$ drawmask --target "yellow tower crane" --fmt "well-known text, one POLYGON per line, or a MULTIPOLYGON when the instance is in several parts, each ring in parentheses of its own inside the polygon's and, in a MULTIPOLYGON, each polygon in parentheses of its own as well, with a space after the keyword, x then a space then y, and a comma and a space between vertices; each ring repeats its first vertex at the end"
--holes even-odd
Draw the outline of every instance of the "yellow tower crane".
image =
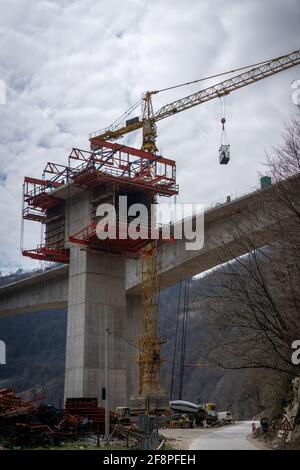
POLYGON ((220 98, 229 94, 234 91, 293 67, 300 64, 300 50, 268 60, 216 75, 154 91, 148 91, 143 94, 141 100, 117 120, 110 126, 104 129, 91 133, 89 138, 104 140, 115 140, 120 138, 127 134, 142 128, 143 132, 143 138, 142 149, 155 153, 157 150, 156 142, 157 132, 156 123, 161 120, 216 98, 220 98), (152 96, 161 92, 200 82, 209 79, 213 79, 221 76, 235 73, 244 70, 244 72, 211 86, 167 104, 163 106, 157 111, 153 111, 152 96), (125 120, 128 115, 134 110, 140 102, 142 105, 142 112, 140 116, 125 120))
MULTIPOLYGON (((90 139, 94 142, 98 140, 116 140, 138 129, 143 129, 142 149, 153 153, 157 152, 156 140, 157 134, 156 122, 216 98, 221 98, 236 90, 276 74, 300 64, 300 50, 297 51, 268 60, 212 76, 159 90, 145 92, 140 101, 126 112, 109 127, 90 134, 90 139), (165 105, 155 112, 153 108, 152 96, 164 91, 177 88, 234 73, 242 72, 218 83, 165 105), (142 104, 141 116, 126 119, 136 108, 139 104, 142 104)), ((157 319, 158 315, 157 308, 157 296, 158 292, 157 279, 157 244, 149 244, 142 253, 142 331, 139 341, 139 366, 140 372, 139 393, 148 396, 153 396, 159 394, 161 358, 160 349, 163 339, 158 336, 157 319)), ((229 158, 224 161, 228 163, 229 158)))

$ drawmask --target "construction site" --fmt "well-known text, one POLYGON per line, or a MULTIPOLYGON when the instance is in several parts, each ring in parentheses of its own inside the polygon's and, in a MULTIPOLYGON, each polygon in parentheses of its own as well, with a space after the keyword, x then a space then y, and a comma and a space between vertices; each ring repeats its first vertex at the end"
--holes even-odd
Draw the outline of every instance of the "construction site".
MULTIPOLYGON (((12 390, 0 390, 0 431, 13 446, 53 445, 69 438, 92 435, 95 443, 118 439, 124 446, 143 449, 160 448, 163 442, 157 431, 161 427, 217 426, 235 422, 230 412, 220 413, 215 403, 195 404, 185 401, 182 393, 173 401, 169 392, 161 388, 161 367, 165 358, 161 355, 161 347, 165 340, 158 331, 159 296, 162 289, 216 266, 216 248, 211 241, 211 233, 222 233, 224 217, 243 217, 243 209, 251 204, 263 213, 267 209, 260 203, 271 183, 271 178, 263 178, 260 191, 205 212, 204 248, 186 252, 183 239, 177 239, 174 223, 164 224, 157 220, 154 208, 159 205, 160 197, 175 199, 180 190, 176 178, 176 161, 160 154, 156 144, 157 122, 214 99, 221 99, 234 91, 272 76, 300 64, 300 50, 289 54, 231 71, 231 77, 154 110, 153 99, 161 90, 144 92, 138 104, 142 106, 140 115, 132 116, 136 109, 132 108, 111 126, 90 134, 87 149, 72 148, 66 159, 66 165, 48 161, 39 178, 25 176, 23 186, 21 243, 23 256, 36 260, 54 263, 52 270, 20 282, 19 286, 8 285, 0 289, 0 310, 7 314, 53 305, 68 305, 64 399, 61 409, 20 399, 12 390), (27 223, 40 224, 42 236, 40 244, 33 247, 25 247, 27 223), (133 148, 117 141, 123 136, 142 129, 142 148, 133 148), (121 205, 122 197, 126 197, 128 207, 136 207, 135 214, 123 211, 121 205), (140 206, 147 208, 147 218, 141 218, 140 206), (170 229, 168 237, 164 236, 167 224, 170 229), (109 206, 114 208, 114 214, 109 212, 109 206)), ((230 166, 230 145, 225 129, 226 119, 221 117, 222 132, 218 164, 230 166)), ((204 215, 193 214, 192 223, 204 215)), ((257 236, 257 247, 261 239, 257 236)))

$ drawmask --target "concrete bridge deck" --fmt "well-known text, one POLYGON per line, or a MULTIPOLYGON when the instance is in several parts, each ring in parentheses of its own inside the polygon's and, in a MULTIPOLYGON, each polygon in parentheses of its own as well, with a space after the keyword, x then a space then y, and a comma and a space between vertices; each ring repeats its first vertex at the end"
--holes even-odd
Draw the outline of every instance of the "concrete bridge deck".
MULTIPOLYGON (((232 248, 238 256, 244 254, 244 247, 242 243, 237 243, 233 234, 230 235, 228 225, 237 223, 242 224, 249 218, 249 210, 255 211, 255 218, 252 225, 256 246, 261 246, 265 243, 271 242, 274 233, 270 228, 266 198, 269 188, 252 193, 208 210, 204 214, 204 245, 201 250, 191 251, 185 251, 185 240, 178 240, 173 243, 165 243, 159 247, 158 258, 158 269, 160 276, 160 284, 162 289, 173 285, 182 280, 206 271, 220 264, 220 258, 224 262, 228 261, 223 251, 224 242, 233 245, 232 248)), ((0 287, 0 318, 4 316, 35 311, 52 308, 67 307, 68 295, 69 265, 47 270, 43 273, 37 274, 4 286, 0 287)), ((126 274, 125 279, 126 293, 138 295, 140 290, 141 280, 141 265, 139 261, 134 259, 127 259, 125 265, 126 274)))

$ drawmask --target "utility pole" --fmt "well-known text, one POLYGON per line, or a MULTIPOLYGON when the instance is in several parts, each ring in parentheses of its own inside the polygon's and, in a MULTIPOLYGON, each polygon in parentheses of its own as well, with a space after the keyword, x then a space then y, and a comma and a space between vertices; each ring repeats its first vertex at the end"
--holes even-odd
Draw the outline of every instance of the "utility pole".
POLYGON ((108 375, 108 338, 109 334, 108 323, 108 312, 106 312, 106 319, 105 340, 105 442, 108 442, 110 432, 109 431, 109 396, 108 375))

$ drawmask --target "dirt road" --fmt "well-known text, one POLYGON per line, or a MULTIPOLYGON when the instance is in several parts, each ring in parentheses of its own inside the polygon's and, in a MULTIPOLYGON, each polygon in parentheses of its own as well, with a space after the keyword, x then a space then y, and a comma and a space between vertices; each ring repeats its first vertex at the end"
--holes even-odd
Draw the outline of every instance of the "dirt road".
POLYGON ((251 421, 246 421, 244 422, 240 422, 233 425, 224 426, 219 428, 208 428, 186 429, 165 429, 160 431, 168 440, 169 444, 176 449, 189 450, 260 450, 262 446, 259 446, 249 437, 251 433, 251 421))

